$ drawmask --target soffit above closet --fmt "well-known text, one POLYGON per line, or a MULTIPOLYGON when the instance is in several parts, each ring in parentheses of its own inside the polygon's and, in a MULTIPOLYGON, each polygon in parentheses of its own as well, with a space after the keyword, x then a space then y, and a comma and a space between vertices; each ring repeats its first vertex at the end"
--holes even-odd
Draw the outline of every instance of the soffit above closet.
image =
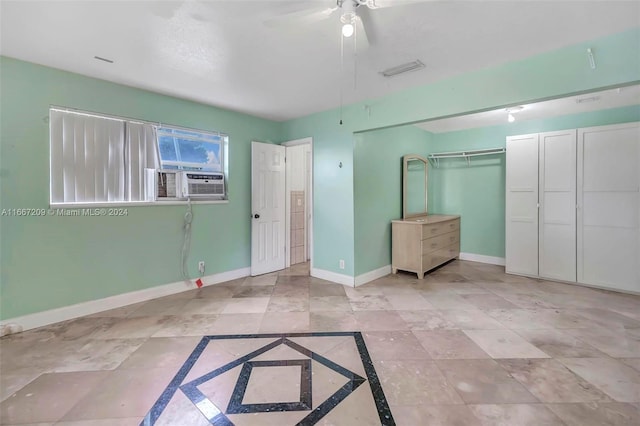
MULTIPOLYGON (((513 113, 516 122, 550 118, 579 113, 603 110, 635 105, 640 105, 640 85, 635 85, 560 98, 552 100, 521 105, 522 109, 513 113)), ((504 108, 494 110, 435 120, 417 124, 415 126, 433 133, 440 133, 507 124, 508 111, 504 108)))

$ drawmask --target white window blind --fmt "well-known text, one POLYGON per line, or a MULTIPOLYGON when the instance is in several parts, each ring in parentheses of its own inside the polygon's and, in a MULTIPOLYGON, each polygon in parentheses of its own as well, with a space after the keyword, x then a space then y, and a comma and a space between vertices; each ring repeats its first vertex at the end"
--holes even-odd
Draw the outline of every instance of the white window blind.
POLYGON ((125 175, 125 128, 124 121, 105 117, 99 117, 80 113, 51 109, 50 114, 51 203, 76 203, 124 201, 126 180, 125 175))
POLYGON ((158 168, 160 163, 158 154, 156 128, 151 124, 99 116, 78 112, 50 109, 51 187, 51 203, 78 203, 144 201, 145 187, 145 168, 158 168))
POLYGON ((226 150, 228 136, 214 132, 207 132, 191 129, 167 127, 159 128, 157 124, 134 119, 102 115, 52 106, 50 113, 50 204, 120 203, 149 201, 146 196, 149 192, 146 186, 155 185, 148 180, 147 169, 157 169, 194 170, 220 172, 226 171, 226 150))
POLYGON ((160 163, 157 146, 157 134, 155 126, 147 123, 126 122, 127 146, 127 159, 126 157, 128 184, 128 201, 144 201, 145 195, 145 169, 148 168, 158 169, 160 163))

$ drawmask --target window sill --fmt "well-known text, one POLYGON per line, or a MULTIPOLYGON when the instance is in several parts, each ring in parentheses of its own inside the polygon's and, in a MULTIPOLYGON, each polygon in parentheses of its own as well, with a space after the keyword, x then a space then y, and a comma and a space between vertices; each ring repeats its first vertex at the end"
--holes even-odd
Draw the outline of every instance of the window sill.
MULTIPOLYGON (((166 205, 174 206, 178 205, 183 206, 188 204, 187 200, 169 200, 167 201, 158 201, 122 202, 108 202, 86 203, 50 203, 50 208, 55 209, 95 208, 108 208, 110 207, 115 208, 140 207, 163 206, 168 206, 166 205)), ((191 205, 228 204, 230 200, 192 200, 191 205)))

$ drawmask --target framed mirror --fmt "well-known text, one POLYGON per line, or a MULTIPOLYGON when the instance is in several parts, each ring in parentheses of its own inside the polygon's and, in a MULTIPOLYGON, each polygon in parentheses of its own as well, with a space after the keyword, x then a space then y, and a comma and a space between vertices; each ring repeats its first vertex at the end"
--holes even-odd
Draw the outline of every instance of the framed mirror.
POLYGON ((428 160, 421 156, 413 154, 403 156, 403 219, 418 217, 427 215, 427 172, 428 160))

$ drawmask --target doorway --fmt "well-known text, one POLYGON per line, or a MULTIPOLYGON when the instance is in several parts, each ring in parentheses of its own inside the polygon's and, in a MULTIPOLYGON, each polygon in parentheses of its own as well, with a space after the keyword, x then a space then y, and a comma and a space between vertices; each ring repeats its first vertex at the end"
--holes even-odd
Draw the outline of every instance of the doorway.
POLYGON ((313 174, 312 170, 313 160, 312 137, 282 143, 286 150, 286 163, 285 172, 286 176, 285 195, 286 248, 285 267, 301 267, 308 262, 312 262, 309 269, 313 268, 313 243, 313 226, 313 174))

